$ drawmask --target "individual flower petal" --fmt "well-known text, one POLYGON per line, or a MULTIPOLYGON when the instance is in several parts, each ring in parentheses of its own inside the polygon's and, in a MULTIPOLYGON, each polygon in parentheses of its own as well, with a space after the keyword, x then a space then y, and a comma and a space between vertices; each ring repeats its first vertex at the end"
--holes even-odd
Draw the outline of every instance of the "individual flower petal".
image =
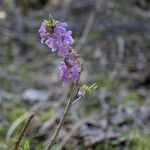
POLYGON ((56 40, 52 38, 48 38, 45 43, 50 49, 51 47, 52 52, 54 52, 57 48, 57 40, 56 40))

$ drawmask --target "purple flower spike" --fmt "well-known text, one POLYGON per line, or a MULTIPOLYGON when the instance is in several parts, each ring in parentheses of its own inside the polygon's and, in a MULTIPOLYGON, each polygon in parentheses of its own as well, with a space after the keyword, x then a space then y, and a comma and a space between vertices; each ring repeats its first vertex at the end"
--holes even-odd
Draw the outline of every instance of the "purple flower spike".
POLYGON ((78 55, 75 50, 71 47, 74 42, 74 40, 72 37, 72 32, 69 30, 67 30, 68 25, 64 22, 55 21, 52 17, 51 15, 49 19, 50 20, 45 20, 44 23, 43 21, 39 30, 39 33, 41 37, 41 42, 46 45, 50 48, 52 52, 58 50, 58 55, 63 59, 59 68, 61 72, 61 78, 62 83, 74 82, 74 83, 78 81, 79 80, 80 72, 81 74, 82 63, 79 59, 75 59, 79 56, 78 55))
POLYGON ((68 25, 66 24, 68 23, 63 23, 56 21, 55 26, 53 28, 49 28, 47 27, 45 22, 42 22, 42 24, 39 30, 39 31, 41 38, 41 42, 46 44, 50 49, 51 47, 51 49, 53 53, 56 49, 60 52, 58 52, 59 56, 62 56, 60 57, 65 58, 69 56, 69 51, 67 47, 71 46, 74 42, 74 41, 71 35, 72 35, 72 32, 71 31, 67 31, 67 29, 66 29, 68 25))
POLYGON ((74 61, 70 60, 69 61, 65 62, 67 61, 63 61, 61 64, 60 68, 59 68, 61 71, 61 81, 64 83, 72 82, 76 82, 79 78, 79 75, 81 70, 80 65, 78 61, 74 61))

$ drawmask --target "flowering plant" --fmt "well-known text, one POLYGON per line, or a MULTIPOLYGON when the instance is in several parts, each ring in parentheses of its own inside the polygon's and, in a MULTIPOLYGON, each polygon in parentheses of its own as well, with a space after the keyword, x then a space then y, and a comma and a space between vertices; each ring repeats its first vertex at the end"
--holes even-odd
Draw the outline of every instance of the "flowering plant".
POLYGON ((42 44, 46 44, 51 50, 53 52, 57 50, 58 50, 58 55, 61 57, 62 61, 59 68, 60 70, 60 79, 63 84, 70 83, 68 82, 74 83, 70 92, 70 96, 63 115, 61 119, 49 144, 46 149, 50 149, 54 141, 57 137, 58 135, 65 118, 66 115, 71 105, 72 104, 77 101, 83 96, 88 93, 92 94, 92 92, 98 87, 96 86, 98 85, 94 84, 90 87, 85 84, 81 87, 79 87, 78 80, 79 82, 81 72, 83 69, 83 62, 82 58, 79 57, 76 50, 74 50, 71 46, 73 45, 74 41, 74 39, 72 37, 72 32, 69 30, 67 30, 68 25, 64 21, 64 23, 54 20, 50 14, 49 20, 47 20, 43 21, 41 26, 39 30, 39 33, 41 37, 41 42, 42 44), (80 92, 80 96, 77 100, 73 101, 76 96, 80 92), (81 89, 85 91, 84 94, 81 92, 78 91, 81 89))
MULTIPOLYGON (((60 56, 62 61, 59 68, 60 72, 60 79, 63 84, 70 83, 72 83, 72 87, 71 87, 68 101, 63 114, 61 118, 51 139, 47 146, 46 150, 49 150, 57 137, 58 136, 65 119, 66 115, 69 110, 70 106, 80 100, 82 96, 86 95, 90 95, 96 90, 97 86, 96 82, 92 85, 88 87, 85 83, 81 86, 79 85, 79 81, 81 73, 83 69, 83 61, 81 57, 78 55, 76 50, 71 47, 73 45, 74 41, 72 37, 72 32, 69 30, 67 30, 68 25, 65 23, 60 22, 53 19, 51 15, 50 14, 49 20, 45 20, 43 21, 39 30, 39 33, 41 37, 41 43, 46 45, 50 48, 52 52, 58 50, 58 56, 60 56), (78 98, 76 100, 75 98, 78 94, 78 98)), ((15 143, 15 150, 19 150, 19 145, 28 127, 30 122, 32 119, 36 114, 34 111, 29 118, 25 125, 22 129, 15 143)))
POLYGON ((58 55, 63 59, 59 68, 61 73, 60 78, 63 83, 66 83, 71 82, 75 83, 79 80, 79 76, 82 69, 82 63, 81 59, 79 59, 77 54, 76 52, 71 46, 74 42, 73 38, 72 37, 72 32, 69 30, 67 30, 68 25, 64 21, 64 23, 54 20, 50 14, 49 20, 47 20, 43 21, 41 26, 39 30, 39 33, 41 37, 41 43, 46 44, 51 50, 53 52, 57 50, 58 50, 58 55))

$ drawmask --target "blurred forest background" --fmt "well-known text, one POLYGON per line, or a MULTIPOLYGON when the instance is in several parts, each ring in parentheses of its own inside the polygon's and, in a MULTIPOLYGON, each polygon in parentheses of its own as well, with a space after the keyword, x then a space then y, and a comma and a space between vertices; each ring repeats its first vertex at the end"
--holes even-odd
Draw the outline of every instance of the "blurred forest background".
POLYGON ((56 55, 50 51, 48 47, 40 43, 40 37, 38 31, 42 21, 47 18, 50 12, 56 20, 64 21, 68 23, 69 27, 72 31, 75 42, 74 46, 82 56, 85 62, 85 68, 81 78, 82 83, 91 84, 96 82, 99 86, 93 95, 84 97, 82 100, 73 105, 67 117, 67 119, 61 131, 56 144, 53 147, 54 150, 59 146, 66 150, 150 150, 150 144, 150 73, 149 67, 150 51, 150 0, 0 0, 0 150, 9 150, 13 149, 14 143, 30 112, 37 111, 38 115, 32 120, 25 136, 21 144, 24 149, 30 145, 30 150, 42 150, 51 136, 61 116, 67 101, 67 94, 69 90, 67 86, 63 87, 60 82, 58 65, 60 61, 56 55))

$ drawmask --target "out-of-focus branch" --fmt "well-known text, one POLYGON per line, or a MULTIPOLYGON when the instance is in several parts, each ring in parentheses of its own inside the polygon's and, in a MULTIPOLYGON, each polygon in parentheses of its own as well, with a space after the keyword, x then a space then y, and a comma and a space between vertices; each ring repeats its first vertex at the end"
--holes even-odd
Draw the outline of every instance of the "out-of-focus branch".
POLYGON ((15 143, 15 147, 14 150, 18 150, 19 149, 19 145, 24 136, 25 133, 29 125, 29 124, 33 118, 34 116, 35 118, 36 113, 32 113, 28 120, 27 121, 25 125, 22 129, 15 143))
POLYGON ((81 49, 82 45, 86 42, 87 37, 91 29, 91 28, 96 16, 96 13, 101 10, 103 9, 101 8, 105 5, 103 4, 106 4, 107 0, 97 0, 95 3, 95 9, 91 11, 89 18, 86 24, 81 37, 79 42, 77 46, 76 45, 76 49, 81 49))

